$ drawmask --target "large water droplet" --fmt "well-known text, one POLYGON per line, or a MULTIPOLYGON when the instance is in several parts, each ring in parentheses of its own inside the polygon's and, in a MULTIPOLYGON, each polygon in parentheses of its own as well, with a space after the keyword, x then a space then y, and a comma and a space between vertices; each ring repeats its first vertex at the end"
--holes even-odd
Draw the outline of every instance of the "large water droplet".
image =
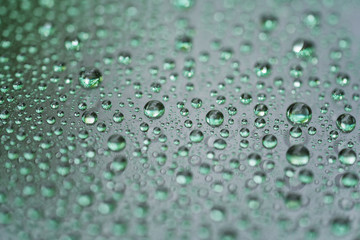
POLYGON ((359 180, 358 176, 357 175, 357 174, 350 172, 346 173, 341 177, 341 183, 344 187, 349 188, 354 187, 358 184, 359 180))
POLYGON ((265 77, 270 75, 271 73, 271 65, 267 62, 257 62, 254 67, 255 74, 259 77, 265 77))
POLYGON ((165 112, 165 108, 163 104, 159 101, 155 100, 150 100, 144 107, 144 113, 148 118, 153 119, 157 119, 161 117, 162 117, 165 112))
POLYGON ((180 171, 176 176, 176 182, 181 185, 186 185, 190 183, 191 183, 193 177, 191 172, 186 170, 182 171, 180 171))
POLYGON ((314 48, 313 43, 307 40, 301 39, 299 39, 295 41, 293 45, 293 51, 298 57, 302 57, 306 58, 307 57, 311 57, 314 53, 314 48))
POLYGON ((204 136, 202 132, 203 131, 197 130, 193 130, 190 134, 190 140, 195 143, 201 142, 203 140, 204 136))
POLYGON ((262 142, 263 146, 268 149, 272 149, 276 147, 277 145, 277 139, 274 135, 270 134, 263 136, 262 142))
POLYGON ((89 89, 98 87, 99 85, 102 81, 102 75, 98 69, 94 68, 92 69, 88 69, 80 72, 79 81, 80 85, 84 88, 85 88, 89 89))
POLYGON ((216 127, 220 126, 223 122, 224 121, 224 117, 223 113, 217 110, 212 110, 208 112, 206 116, 206 122, 212 127, 216 127))
POLYGON ((94 125, 92 124, 96 123, 97 119, 97 114, 94 112, 84 112, 82 116, 82 120, 85 124, 90 125, 94 125))
POLYGON ((297 144, 292 146, 287 150, 286 154, 286 158, 291 165, 296 166, 302 166, 306 165, 309 161, 310 155, 309 151, 304 145, 300 144, 297 144))
POLYGON ((306 104, 301 102, 297 102, 290 105, 287 110, 286 115, 289 121, 293 124, 304 124, 309 123, 312 117, 312 111, 310 107, 306 104))
POLYGON ((114 134, 108 138, 108 140, 107 144, 110 150, 113 151, 117 152, 123 150, 126 146, 126 141, 124 137, 118 134, 114 134))
POLYGON ((343 236, 347 234, 350 231, 351 227, 351 223, 349 219, 345 218, 338 218, 340 217, 333 219, 331 222, 331 231, 334 235, 339 236, 343 236))
POLYGON ((342 149, 339 153, 339 157, 338 155, 339 160, 342 164, 349 165, 351 165, 355 163, 356 159, 356 152, 349 148, 344 148, 346 149, 342 149))
POLYGON ((356 125, 356 120, 352 115, 345 113, 346 114, 342 114, 337 118, 336 123, 337 127, 343 132, 347 133, 352 132, 356 125))

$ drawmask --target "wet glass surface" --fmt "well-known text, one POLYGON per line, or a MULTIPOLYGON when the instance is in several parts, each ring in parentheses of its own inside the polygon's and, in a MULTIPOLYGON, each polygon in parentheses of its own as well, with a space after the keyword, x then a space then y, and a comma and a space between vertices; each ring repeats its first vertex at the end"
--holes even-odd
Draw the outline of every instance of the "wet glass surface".
POLYGON ((360 32, 357 25, 360 2, 328 0, 154 0, 121 1, 66 0, 2 0, 0 8, 0 239, 56 239, 67 240, 90 239, 207 239, 211 240, 254 239, 359 239, 359 117, 359 50, 360 32))

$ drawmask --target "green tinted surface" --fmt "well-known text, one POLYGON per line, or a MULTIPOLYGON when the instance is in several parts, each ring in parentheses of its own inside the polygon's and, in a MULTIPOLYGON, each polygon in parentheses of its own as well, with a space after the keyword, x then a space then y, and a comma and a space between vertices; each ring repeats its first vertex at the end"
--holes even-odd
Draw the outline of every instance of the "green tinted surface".
POLYGON ((60 240, 131 240, 164 239, 225 240, 340 239, 359 240, 359 151, 359 52, 360 32, 358 28, 360 5, 358 0, 126 0, 0 0, 0 240, 60 240))

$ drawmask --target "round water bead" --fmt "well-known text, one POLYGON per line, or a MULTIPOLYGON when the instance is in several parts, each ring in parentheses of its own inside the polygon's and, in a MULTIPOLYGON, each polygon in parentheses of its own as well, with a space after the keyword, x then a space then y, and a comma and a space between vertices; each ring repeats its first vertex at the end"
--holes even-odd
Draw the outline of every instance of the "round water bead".
POLYGON ((150 100, 152 101, 147 102, 145 106, 144 107, 144 113, 148 118, 153 119, 157 119, 161 117, 165 112, 165 106, 160 101, 154 100, 150 100))
POLYGON ((271 65, 267 62, 257 62, 256 64, 255 62, 254 70, 255 74, 259 77, 266 77, 270 75, 271 73, 271 65))
POLYGON ((348 173, 343 174, 341 178, 341 183, 344 187, 349 188, 354 187, 358 184, 359 180, 358 175, 354 173, 350 172, 346 172, 348 173))
POLYGON ((302 205, 302 196, 300 194, 296 193, 288 193, 285 198, 285 204, 288 209, 294 210, 299 209, 302 205))
POLYGON ((110 164, 109 162, 108 168, 114 173, 120 173, 124 171, 126 167, 128 162, 126 157, 124 156, 116 156, 110 164))
POLYGON ((247 161, 249 165, 253 167, 259 165, 261 161, 261 156, 259 154, 255 153, 252 153, 248 155, 247 161))
POLYGON ((294 166, 303 166, 307 164, 309 162, 310 156, 309 150, 303 145, 301 144, 297 144, 292 146, 287 150, 286 154, 286 158, 289 163, 294 166))
POLYGON ((297 126, 295 126, 291 128, 289 134, 290 132, 290 136, 294 138, 299 138, 302 134, 302 129, 299 127, 297 126))
POLYGON ((267 115, 268 111, 268 107, 264 104, 257 104, 254 108, 254 112, 256 116, 261 117, 263 117, 267 115))
POLYGON ((314 47, 313 43, 307 40, 301 39, 299 39, 294 42, 293 47, 292 49, 295 54, 299 57, 308 58, 306 57, 311 57, 314 53, 314 47))
POLYGON ((343 132, 347 133, 352 132, 356 125, 356 120, 352 115, 345 113, 346 114, 342 114, 337 118, 336 123, 337 127, 343 132))
POLYGON ((84 112, 82 116, 82 120, 85 124, 90 125, 94 125, 92 124, 96 123, 97 119, 97 114, 94 112, 84 112))
POLYGON ((260 19, 261 23, 261 26, 264 31, 269 32, 275 29, 278 24, 278 20, 275 16, 271 15, 262 15, 260 19))
POLYGON ((351 223, 349 219, 340 217, 336 217, 338 218, 333 219, 330 224, 331 226, 331 231, 334 235, 339 236, 343 236, 349 233, 349 232, 351 228, 351 223))
POLYGON ((74 39, 67 38, 65 41, 65 48, 68 50, 75 51, 79 51, 81 46, 80 41, 78 38, 72 38, 74 39))
POLYGON ((111 135, 108 139, 107 144, 110 150, 116 152, 123 150, 126 146, 126 141, 124 137, 118 134, 113 134, 115 135, 111 135))
POLYGON ((307 184, 308 184, 312 182, 313 182, 314 175, 311 170, 306 169, 302 169, 299 173, 299 179, 302 183, 307 184))
POLYGON ((270 134, 263 136, 262 142, 263 146, 267 149, 272 149, 276 147, 277 145, 277 139, 274 135, 270 134))
POLYGON ((103 80, 101 72, 97 69, 95 68, 91 68, 93 69, 88 69, 80 72, 79 78, 79 82, 82 87, 87 89, 96 88, 97 88, 102 81, 103 80))
POLYGON ((340 101, 344 99, 345 93, 343 89, 336 88, 332 91, 331 96, 334 101, 340 101))
POLYGON ((177 51, 188 52, 190 52, 192 48, 192 38, 190 36, 184 35, 183 36, 179 36, 176 40, 176 42, 175 47, 177 51))
POLYGON ((349 148, 345 148, 340 151, 338 155, 339 161, 343 164, 347 165, 351 165, 355 163, 356 159, 356 155, 355 151, 349 148))
POLYGON ((203 140, 204 136, 202 132, 203 131, 197 130, 193 130, 190 134, 190 140, 195 143, 201 142, 203 140))
POLYGON ((309 123, 312 117, 312 111, 310 107, 306 104, 301 102, 295 102, 288 107, 286 114, 287 117, 290 122, 295 125, 300 124, 304 124, 309 123))
POLYGON ((186 170, 182 171, 181 171, 177 173, 176 178, 176 182, 181 185, 186 185, 190 183, 191 183, 193 177, 191 172, 186 170))
POLYGON ((208 112, 206 116, 206 122, 207 122, 209 126, 213 127, 217 127, 221 125, 222 124, 224 120, 224 116, 223 113, 217 110, 212 110, 208 112))
POLYGON ((338 73, 336 77, 336 83, 340 85, 341 86, 345 86, 349 84, 350 80, 350 76, 348 74, 344 73, 338 73))

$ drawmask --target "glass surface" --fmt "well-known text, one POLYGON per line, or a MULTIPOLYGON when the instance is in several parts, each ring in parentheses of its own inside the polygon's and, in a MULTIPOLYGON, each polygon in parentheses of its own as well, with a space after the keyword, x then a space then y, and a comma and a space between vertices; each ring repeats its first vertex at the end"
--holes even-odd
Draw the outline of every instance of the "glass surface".
POLYGON ((358 0, 338 1, 334 0, 94 0, 1 0, 0 9, 0 239, 42 240, 119 239, 123 240, 144 239, 248 240, 311 239, 359 239, 359 105, 359 50, 360 32, 358 28, 360 5, 358 0))

